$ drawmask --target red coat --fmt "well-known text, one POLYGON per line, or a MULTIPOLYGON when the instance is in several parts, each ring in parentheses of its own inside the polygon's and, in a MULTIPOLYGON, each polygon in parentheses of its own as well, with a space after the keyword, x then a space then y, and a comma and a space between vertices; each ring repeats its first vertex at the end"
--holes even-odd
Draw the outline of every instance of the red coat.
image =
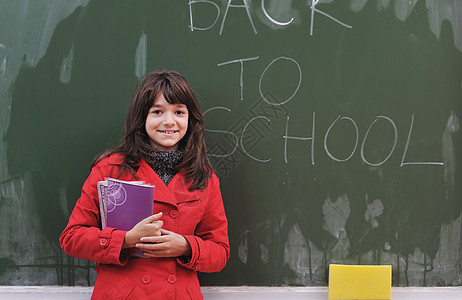
POLYGON ((229 257, 229 247, 227 225, 218 179, 215 174, 209 181, 208 187, 202 191, 188 191, 188 185, 181 174, 176 174, 167 187, 148 164, 142 159, 137 174, 140 179, 136 179, 125 171, 120 178, 118 165, 122 160, 121 155, 113 155, 99 162, 92 170, 82 189, 82 193, 70 217, 69 222, 60 237, 61 246, 66 253, 72 256, 93 261, 99 263, 97 277, 93 292, 92 299, 203 299, 196 272, 218 272, 224 267, 229 257), (100 219, 97 186, 97 182, 108 177, 118 178, 122 180, 140 180, 155 185, 154 208, 153 213, 163 212, 162 220, 164 224, 163 228, 185 236, 191 246, 193 258, 187 263, 178 258, 135 258, 130 256, 129 249, 122 249, 125 231, 110 228, 100 229, 100 219))

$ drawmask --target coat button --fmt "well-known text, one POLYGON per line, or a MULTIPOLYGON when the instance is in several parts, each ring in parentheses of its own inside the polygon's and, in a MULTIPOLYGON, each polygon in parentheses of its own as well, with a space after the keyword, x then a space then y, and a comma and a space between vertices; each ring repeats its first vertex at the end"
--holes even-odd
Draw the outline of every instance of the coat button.
POLYGON ((171 218, 175 219, 176 218, 178 217, 178 211, 176 210, 171 210, 169 214, 171 218))
POLYGON ((141 278, 142 283, 147 284, 151 282, 151 277, 149 275, 146 275, 142 276, 142 280, 141 278))
POLYGON ((177 279, 175 275, 170 275, 168 278, 168 282, 172 284, 173 284, 175 283, 177 279))
POLYGON ((104 248, 106 248, 108 245, 108 240, 105 238, 101 238, 99 242, 101 247, 104 248))

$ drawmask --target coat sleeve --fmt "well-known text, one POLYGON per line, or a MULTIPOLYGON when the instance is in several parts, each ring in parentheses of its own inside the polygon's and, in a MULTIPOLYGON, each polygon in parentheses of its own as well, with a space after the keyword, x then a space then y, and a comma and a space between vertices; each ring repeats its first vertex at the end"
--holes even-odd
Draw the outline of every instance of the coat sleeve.
POLYGON ((215 173, 209 182, 208 189, 209 189, 206 209, 202 218, 196 227, 195 234, 185 236, 191 246, 192 252, 192 256, 188 263, 178 258, 178 262, 182 265, 193 270, 203 272, 217 272, 222 270, 229 258, 230 250, 228 238, 228 224, 225 212, 219 185, 219 181, 215 173))
POLYGON ((109 264, 123 265, 127 263, 129 256, 128 249, 122 251, 123 240, 126 232, 113 228, 107 227, 102 230, 100 228, 100 224, 99 201, 97 189, 97 182, 106 178, 98 165, 93 167, 89 176, 83 186, 81 195, 77 202, 66 227, 59 238, 62 249, 68 254, 74 257, 85 259, 100 263, 109 264))

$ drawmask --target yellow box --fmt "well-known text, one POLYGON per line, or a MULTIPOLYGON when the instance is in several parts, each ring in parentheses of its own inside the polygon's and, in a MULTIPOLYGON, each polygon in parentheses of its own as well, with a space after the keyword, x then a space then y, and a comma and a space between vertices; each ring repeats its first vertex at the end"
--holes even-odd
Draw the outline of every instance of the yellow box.
POLYGON ((329 300, 352 299, 365 299, 374 300, 391 299, 391 287, 392 269, 390 265, 347 265, 329 264, 329 300))

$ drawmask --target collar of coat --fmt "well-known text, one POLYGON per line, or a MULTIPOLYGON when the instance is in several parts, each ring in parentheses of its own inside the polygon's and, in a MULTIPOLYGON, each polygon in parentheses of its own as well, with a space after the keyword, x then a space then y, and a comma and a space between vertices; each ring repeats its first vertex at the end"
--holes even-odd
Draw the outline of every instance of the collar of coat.
POLYGON ((144 159, 141 159, 139 168, 136 174, 145 182, 155 186, 154 195, 154 199, 155 201, 168 203, 177 207, 180 203, 198 200, 203 192, 196 190, 191 192, 189 189, 191 182, 187 182, 186 178, 183 176, 181 171, 176 174, 166 186, 164 183, 156 173, 148 164, 144 159))

